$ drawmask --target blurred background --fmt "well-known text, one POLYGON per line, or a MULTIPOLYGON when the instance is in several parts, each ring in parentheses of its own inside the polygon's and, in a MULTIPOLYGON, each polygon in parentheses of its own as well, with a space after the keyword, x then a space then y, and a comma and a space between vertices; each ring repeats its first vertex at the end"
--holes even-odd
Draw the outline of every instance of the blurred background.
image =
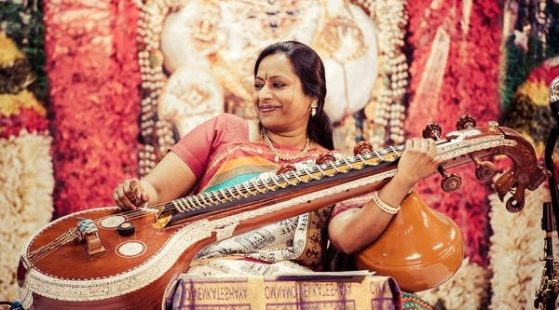
MULTIPOLYGON (((252 104, 252 68, 259 50, 274 41, 295 39, 310 45, 321 55, 326 67, 328 93, 325 109, 334 123, 335 148, 350 153, 355 143, 366 139, 379 149, 404 143, 406 138, 420 136, 425 125, 436 121, 445 133, 455 130, 458 118, 466 113, 473 116, 481 128, 491 120, 521 132, 533 144, 541 161, 549 130, 556 125, 549 108, 549 84, 559 73, 559 0, 366 0, 356 1, 334 0, 189 0, 89 0, 1 1, 0 6, 0 300, 17 300, 16 267, 25 241, 51 220, 76 211, 112 205, 111 190, 124 179, 144 176, 178 138, 200 123, 222 112, 234 113, 249 119, 256 117, 252 104)), ((466 242, 466 258, 456 275, 440 287, 419 295, 440 309, 531 309, 542 274, 544 233, 541 228, 542 203, 550 200, 546 182, 528 195, 526 205, 520 213, 510 213, 498 199, 491 184, 476 180, 473 164, 452 169, 462 177, 462 189, 448 194, 440 189, 441 176, 435 175, 417 186, 424 200, 433 208, 451 217, 460 227, 466 242)))

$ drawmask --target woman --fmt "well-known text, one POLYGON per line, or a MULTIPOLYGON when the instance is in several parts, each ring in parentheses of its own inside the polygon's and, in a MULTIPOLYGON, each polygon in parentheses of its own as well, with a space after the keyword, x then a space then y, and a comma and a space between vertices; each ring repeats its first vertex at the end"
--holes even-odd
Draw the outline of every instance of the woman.
MULTIPOLYGON (((124 209, 134 209, 145 204, 152 205, 174 199, 187 194, 213 190, 239 183, 265 172, 276 170, 281 163, 293 163, 312 159, 333 149, 331 125, 323 110, 326 88, 324 67, 320 58, 310 47, 294 40, 270 45, 261 52, 255 63, 254 72, 255 105, 260 122, 249 122, 230 114, 224 114, 201 125, 182 138, 150 173, 141 180, 127 180, 115 189, 113 196, 116 203, 124 209)), ((413 185, 418 181, 434 172, 437 166, 435 142, 431 140, 419 139, 408 141, 398 165, 398 172, 383 188, 367 197, 355 209, 356 204, 340 203, 333 209, 328 207, 270 225, 212 245, 200 252, 188 271, 193 274, 216 275, 229 273, 267 275, 282 271, 319 270, 326 243, 325 232, 333 245, 342 252, 351 253, 373 242, 382 232, 413 185)))

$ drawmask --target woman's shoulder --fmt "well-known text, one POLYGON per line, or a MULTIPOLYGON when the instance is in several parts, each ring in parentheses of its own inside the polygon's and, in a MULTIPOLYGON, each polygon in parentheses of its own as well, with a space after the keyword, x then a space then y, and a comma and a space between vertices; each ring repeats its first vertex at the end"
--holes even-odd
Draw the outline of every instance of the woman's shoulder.
POLYGON ((214 117, 214 119, 217 123, 226 124, 248 124, 248 120, 247 120, 240 116, 230 113, 223 113, 214 117))
POLYGON ((229 113, 224 113, 219 115, 214 118, 215 123, 215 127, 218 131, 218 135, 221 136, 221 141, 226 143, 228 142, 245 141, 248 139, 249 127, 249 121, 237 115, 229 113))

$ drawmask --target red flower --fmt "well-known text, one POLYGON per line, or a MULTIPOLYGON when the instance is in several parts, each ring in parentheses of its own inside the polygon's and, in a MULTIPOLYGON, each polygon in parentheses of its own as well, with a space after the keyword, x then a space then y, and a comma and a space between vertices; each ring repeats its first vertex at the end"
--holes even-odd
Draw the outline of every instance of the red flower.
POLYGON ((66 0, 61 2, 45 4, 45 21, 48 32, 45 40, 50 91, 51 107, 53 111, 54 147, 55 178, 57 182, 55 190, 55 209, 58 216, 81 210, 112 204, 111 191, 121 180, 137 175, 137 143, 140 100, 139 92, 140 76, 136 56, 135 35, 138 11, 132 1, 113 1, 106 7, 92 7, 82 3, 66 0), (86 11, 89 18, 78 18, 86 11))

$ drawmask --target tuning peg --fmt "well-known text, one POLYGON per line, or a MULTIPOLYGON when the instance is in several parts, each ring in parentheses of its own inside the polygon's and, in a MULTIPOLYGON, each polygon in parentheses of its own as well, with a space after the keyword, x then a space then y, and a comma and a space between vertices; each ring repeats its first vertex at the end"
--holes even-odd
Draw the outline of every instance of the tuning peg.
POLYGON ((456 125, 456 127, 458 130, 462 130, 466 129, 475 128, 476 126, 476 120, 470 115, 464 115, 460 117, 456 125))
MULTIPOLYGON (((493 178, 496 172, 496 169, 493 163, 488 161, 482 161, 470 153, 469 155, 472 160, 476 165, 475 174, 478 180, 487 181, 493 178)), ((472 115, 463 115, 459 120, 456 125, 457 129, 460 130, 475 128, 476 122, 472 115)))
POLYGON ((475 163, 476 165, 475 173, 476 177, 479 180, 483 181, 487 181, 492 179, 496 172, 496 168, 494 164, 492 162, 486 161, 481 161, 472 155, 470 153, 470 156, 475 163))
POLYGON ((365 141, 360 141, 360 142, 356 144, 353 150, 353 152, 355 156, 359 155, 364 156, 369 154, 373 152, 373 148, 369 142, 365 141))
POLYGON ((446 192, 451 192, 456 190, 460 188, 462 183, 459 175, 452 173, 449 174, 442 166, 438 166, 437 168, 438 172, 442 175, 443 179, 441 181, 441 185, 442 189, 446 192))
POLYGON ((441 136, 442 130, 440 125, 436 123, 432 123, 428 125, 427 125, 423 131, 422 134, 423 138, 430 138, 436 141, 439 141, 441 136))
MULTIPOLYGON (((440 165, 436 168, 443 178, 441 181, 441 186, 445 192, 450 192, 459 189, 461 186, 461 177, 453 173, 449 173, 440 165)), ((436 141, 439 141, 441 136, 442 130, 440 125, 436 123, 432 123, 427 125, 423 131, 422 135, 425 139, 430 138, 436 141)))
POLYGON ((287 173, 293 171, 297 170, 296 169, 293 165, 289 164, 282 164, 279 169, 276 171, 276 175, 279 175, 287 173))
POLYGON ((335 158, 332 154, 328 153, 326 154, 321 154, 315 161, 315 162, 317 165, 321 165, 325 164, 329 162, 333 163, 336 159, 335 158))

